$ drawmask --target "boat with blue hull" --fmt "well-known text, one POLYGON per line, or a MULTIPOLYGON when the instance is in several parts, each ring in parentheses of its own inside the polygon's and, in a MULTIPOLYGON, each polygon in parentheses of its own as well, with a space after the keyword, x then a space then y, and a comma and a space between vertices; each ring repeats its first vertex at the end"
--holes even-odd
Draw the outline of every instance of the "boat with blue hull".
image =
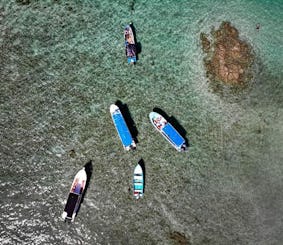
POLYGON ((185 140, 171 124, 162 116, 159 113, 155 112, 151 112, 149 115, 150 120, 153 125, 157 130, 157 131, 161 133, 166 140, 170 142, 170 143, 176 150, 180 152, 182 151, 186 151, 187 147, 185 140))
POLYGON ((65 221, 69 221, 73 222, 77 214, 77 212, 79 208, 83 194, 84 193, 87 180, 87 175, 85 169, 86 168, 82 168, 76 175, 73 181, 64 210, 62 217, 65 221))
POLYGON ((136 145, 134 140, 131 134, 123 116, 119 108, 119 107, 114 104, 113 103, 110 107, 110 111, 112 119, 118 134, 123 146, 125 150, 132 150, 136 148, 136 145))
POLYGON ((127 58, 127 60, 129 64, 135 64, 137 60, 137 51, 134 34, 132 29, 131 24, 129 25, 127 25, 124 30, 125 47, 125 51, 127 58))
POLYGON ((144 175, 143 170, 140 164, 137 164, 134 170, 133 183, 133 194, 136 199, 143 197, 144 191, 144 175))

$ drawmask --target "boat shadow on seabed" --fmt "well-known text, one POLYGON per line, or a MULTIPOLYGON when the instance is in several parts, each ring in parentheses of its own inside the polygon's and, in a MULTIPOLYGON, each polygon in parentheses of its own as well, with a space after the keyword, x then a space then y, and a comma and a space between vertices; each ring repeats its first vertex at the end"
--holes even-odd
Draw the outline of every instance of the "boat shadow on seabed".
POLYGON ((189 142, 186 136, 187 134, 187 132, 174 116, 169 117, 167 113, 166 113, 161 109, 157 107, 153 108, 153 111, 156 112, 165 118, 178 132, 184 139, 187 147, 189 148, 190 146, 189 142))
POLYGON ((133 120, 128 107, 127 104, 123 104, 120 100, 117 100, 115 104, 115 105, 119 107, 120 110, 127 125, 133 139, 134 139, 135 143, 138 143, 138 141, 137 137, 139 132, 138 131, 135 123, 134 120, 133 120))
POLYGON ((143 192, 144 194, 146 183, 146 172, 144 160, 141 158, 138 163, 141 167, 143 172, 143 192))
POLYGON ((92 164, 92 160, 91 160, 85 164, 84 167, 86 172, 87 178, 87 179, 84 192, 83 193, 81 201, 77 211, 76 216, 77 216, 80 210, 81 204, 83 203, 85 195, 89 186, 90 181, 92 174, 93 168, 92 164))

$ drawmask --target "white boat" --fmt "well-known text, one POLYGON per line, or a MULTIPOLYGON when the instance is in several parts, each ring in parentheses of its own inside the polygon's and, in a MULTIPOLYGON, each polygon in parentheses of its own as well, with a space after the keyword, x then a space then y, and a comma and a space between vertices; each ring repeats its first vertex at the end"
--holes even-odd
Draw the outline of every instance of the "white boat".
POLYGON ((73 181, 65 207, 62 217, 65 221, 69 221, 73 222, 76 216, 78 209, 80 205, 82 196, 85 190, 85 187, 87 179, 87 175, 85 169, 86 168, 82 168, 76 175, 73 181))
POLYGON ((144 175, 143 170, 140 164, 137 164, 134 170, 133 183, 133 194, 136 199, 138 199, 143 196, 144 192, 144 175))
POLYGON ((157 130, 157 131, 161 133, 167 141, 169 141, 172 146, 178 151, 185 151, 187 148, 185 140, 169 122, 162 116, 156 112, 151 112, 149 115, 150 120, 153 125, 157 130))
POLYGON ((134 140, 130 132, 122 114, 119 108, 119 107, 114 104, 113 103, 110 107, 110 111, 112 119, 118 134, 123 146, 125 150, 129 150, 137 148, 134 140))

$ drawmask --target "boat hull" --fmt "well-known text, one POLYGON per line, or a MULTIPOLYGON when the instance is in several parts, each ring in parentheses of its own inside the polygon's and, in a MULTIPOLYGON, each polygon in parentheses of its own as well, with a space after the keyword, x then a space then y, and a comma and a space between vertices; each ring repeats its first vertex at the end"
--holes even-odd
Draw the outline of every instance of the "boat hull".
POLYGON ((128 63, 135 64, 137 60, 137 54, 136 56, 137 51, 136 47, 134 34, 132 29, 130 25, 127 25, 124 30, 125 47, 125 51, 127 58, 128 63))
POLYGON ((118 106, 117 106, 113 104, 110 107, 110 111, 113 122, 117 131, 119 137, 125 150, 129 150, 137 148, 134 140, 125 121, 123 116, 118 106))
POLYGON ((157 131, 161 133, 164 138, 178 151, 185 151, 187 148, 185 140, 178 132, 164 117, 159 114, 155 112, 151 112, 149 115, 150 120, 153 125, 157 131))
POLYGON ((65 221, 69 221, 73 222, 77 214, 81 201, 82 196, 84 192, 87 179, 87 175, 85 170, 83 167, 76 175, 73 181, 68 197, 64 210, 62 217, 65 221))
POLYGON ((133 194, 136 199, 143 197, 144 191, 144 175, 142 167, 141 168, 140 164, 137 164, 134 170, 133 183, 133 194))

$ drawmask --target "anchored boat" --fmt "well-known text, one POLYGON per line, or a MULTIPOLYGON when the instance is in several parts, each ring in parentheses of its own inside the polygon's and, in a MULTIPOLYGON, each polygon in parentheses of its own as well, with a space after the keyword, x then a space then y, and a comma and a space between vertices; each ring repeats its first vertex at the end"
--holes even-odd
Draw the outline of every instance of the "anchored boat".
POLYGON ((119 107, 114 104, 113 103, 110 107, 110 111, 112 119, 123 146, 125 150, 129 150, 137 148, 136 147, 135 141, 134 141, 122 114, 119 108, 119 107))
POLYGON ((87 175, 85 169, 86 168, 82 168, 76 175, 72 184, 70 191, 64 211, 62 215, 62 217, 65 221, 69 221, 73 222, 76 216, 78 209, 80 205, 82 196, 84 192, 87 179, 87 175))
POLYGON ((138 199, 143 196, 144 192, 144 175, 143 170, 140 164, 137 164, 134 170, 133 183, 133 194, 136 199, 138 199))
POLYGON ((137 60, 136 54, 137 52, 136 47, 134 34, 132 29, 131 25, 127 25, 124 30, 125 48, 125 50, 127 58, 129 64, 135 64, 137 60))
POLYGON ((164 117, 159 114, 155 112, 151 112, 149 115, 150 120, 153 125, 164 137, 167 141, 169 141, 172 146, 178 151, 185 151, 187 148, 185 140, 177 131, 164 117))

